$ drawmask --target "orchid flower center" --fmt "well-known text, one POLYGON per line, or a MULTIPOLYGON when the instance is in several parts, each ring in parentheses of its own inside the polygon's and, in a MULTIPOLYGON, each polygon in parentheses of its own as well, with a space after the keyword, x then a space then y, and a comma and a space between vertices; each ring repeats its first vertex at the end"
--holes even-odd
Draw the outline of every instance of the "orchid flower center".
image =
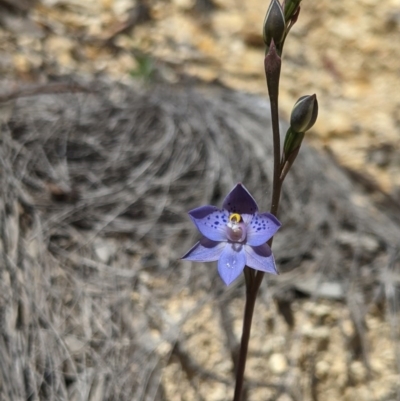
POLYGON ((230 241, 235 242, 242 242, 245 240, 246 236, 246 227, 245 223, 244 223, 241 215, 237 213, 232 213, 229 217, 229 221, 227 224, 227 236, 230 241))

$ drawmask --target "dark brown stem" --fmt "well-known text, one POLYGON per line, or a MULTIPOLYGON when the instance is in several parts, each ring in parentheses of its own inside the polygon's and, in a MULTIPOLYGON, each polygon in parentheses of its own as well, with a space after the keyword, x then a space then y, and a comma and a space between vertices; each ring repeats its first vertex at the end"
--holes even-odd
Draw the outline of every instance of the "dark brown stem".
POLYGON ((233 401, 240 401, 242 396, 245 366, 246 364, 249 340, 250 336, 252 321, 256 298, 257 298, 258 288, 256 288, 256 284, 253 280, 252 286, 247 288, 245 309, 244 311, 243 328, 241 342, 236 374, 236 381, 233 401))
POLYGON ((281 192, 282 182, 280 178, 281 170, 280 159, 281 155, 280 142, 279 119, 278 104, 278 98, 274 99, 270 98, 271 107, 272 127, 273 131, 274 155, 274 163, 273 186, 271 208, 270 213, 276 216, 279 208, 279 203, 281 192))
POLYGON ((271 109, 271 119, 273 135, 274 172, 273 177, 273 185, 271 209, 272 214, 276 215, 279 207, 279 203, 281 183, 280 177, 281 169, 280 163, 281 159, 280 133, 279 124, 279 111, 278 106, 279 88, 279 84, 281 68, 281 59, 278 55, 273 40, 272 42, 269 51, 265 58, 264 63, 271 109))

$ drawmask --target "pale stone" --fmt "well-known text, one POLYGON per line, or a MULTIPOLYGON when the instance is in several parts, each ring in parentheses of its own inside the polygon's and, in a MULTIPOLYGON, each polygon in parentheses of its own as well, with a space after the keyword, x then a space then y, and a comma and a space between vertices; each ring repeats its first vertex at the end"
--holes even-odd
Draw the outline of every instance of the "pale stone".
POLYGON ((368 252, 372 253, 376 252, 379 248, 379 244, 376 238, 372 236, 366 235, 361 235, 356 233, 348 232, 343 232, 337 235, 337 240, 339 244, 344 245, 350 246, 351 248, 360 250, 364 252, 368 252))
POLYGON ((358 383, 364 382, 366 378, 367 374, 367 372, 365 367, 362 362, 358 361, 355 361, 351 363, 350 367, 350 371, 352 379, 356 381, 358 383))
POLYGON ((76 353, 82 351, 85 345, 84 342, 77 338, 76 336, 72 335, 67 335, 64 340, 66 345, 68 349, 71 353, 76 353))
POLYGON ((316 371, 315 372, 317 378, 322 379, 326 378, 327 377, 331 367, 329 363, 323 360, 317 362, 315 368, 316 371))
POLYGON ((122 16, 128 12, 128 10, 132 8, 132 0, 113 0, 112 5, 112 9, 115 14, 119 16, 122 16))
POLYGON ((323 351, 327 349, 329 345, 330 339, 330 331, 329 327, 328 327, 323 326, 321 327, 305 326, 302 331, 305 336, 310 339, 316 342, 318 351, 323 351))
POLYGON ((287 362, 286 358, 283 354, 277 353, 270 355, 269 361, 268 363, 269 367, 273 373, 279 375, 283 373, 287 370, 287 362))
POLYGON ((287 394, 283 394, 275 401, 292 401, 293 399, 287 394))
POLYGON ((183 10, 190 10, 195 4, 195 0, 173 0, 174 5, 183 10))
POLYGON ((54 52, 59 53, 64 51, 71 50, 74 48, 74 42, 71 40, 65 37, 55 36, 49 36, 46 41, 46 47, 50 52, 54 52))
POLYGON ((96 240, 94 244, 94 248, 96 255, 101 262, 105 263, 109 263, 109 262, 114 254, 115 250, 111 243, 109 242, 98 239, 99 240, 96 240))
POLYGON ((232 38, 232 34, 233 35, 237 34, 242 31, 243 27, 243 16, 239 13, 232 12, 228 13, 224 12, 225 13, 215 13, 213 20, 213 24, 214 28, 218 33, 221 37, 226 36, 232 38))
POLYGON ((20 72, 25 73, 29 72, 31 68, 31 65, 29 60, 27 56, 23 54, 15 54, 13 57, 13 64, 16 70, 20 72))

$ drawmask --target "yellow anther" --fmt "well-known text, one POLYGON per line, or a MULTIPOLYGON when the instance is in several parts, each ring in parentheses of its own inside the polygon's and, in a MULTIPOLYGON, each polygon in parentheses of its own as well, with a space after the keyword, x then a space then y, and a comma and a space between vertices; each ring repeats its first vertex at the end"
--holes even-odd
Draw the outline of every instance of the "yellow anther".
POLYGON ((234 223, 239 223, 241 219, 241 215, 237 213, 233 213, 229 216, 229 220, 234 223))

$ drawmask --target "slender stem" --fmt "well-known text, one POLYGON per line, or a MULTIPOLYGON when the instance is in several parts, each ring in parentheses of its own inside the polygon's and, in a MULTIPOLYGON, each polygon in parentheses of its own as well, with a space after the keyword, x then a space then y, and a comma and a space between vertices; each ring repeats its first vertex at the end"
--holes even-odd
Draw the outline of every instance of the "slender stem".
POLYGON ((252 269, 246 266, 245 265, 244 272, 245 280, 246 284, 246 288, 247 290, 253 286, 254 279, 255 275, 255 271, 252 269))
MULTIPOLYGON (((272 40, 269 52, 264 60, 266 73, 267 83, 271 107, 271 118, 273 134, 274 158, 274 165, 273 184, 271 208, 271 213, 276 215, 278 211, 282 184, 280 179, 281 169, 280 163, 281 159, 279 122, 278 100, 279 90, 279 82, 281 66, 281 60, 276 51, 275 45, 272 40)), ((246 281, 246 299, 240 348, 236 374, 236 381, 233 401, 240 401, 242 396, 245 367, 251 330, 252 321, 257 294, 265 272, 257 271, 255 275, 245 271, 246 281)), ((272 238, 267 243, 272 246, 272 238)))
POLYGON ((282 183, 280 179, 280 159, 281 155, 280 142, 279 118, 278 103, 278 98, 272 98, 270 95, 271 113, 272 127, 273 133, 274 155, 274 163, 273 186, 271 206, 271 213, 276 215, 278 211, 281 192, 282 183))
POLYGON ((281 185, 280 175, 281 173, 281 152, 280 139, 279 116, 278 100, 279 94, 279 84, 281 68, 281 59, 277 53, 274 43, 272 42, 268 53, 265 58, 264 63, 267 82, 268 92, 270 100, 271 121, 273 134, 273 148, 274 162, 273 185, 271 208, 271 213, 276 215, 278 211, 281 185))
POLYGON ((238 361, 236 375, 236 381, 233 401, 240 401, 242 396, 243 383, 244 379, 244 374, 247 357, 248 347, 252 323, 253 314, 258 291, 258 288, 256 288, 256 284, 253 282, 251 286, 246 293, 246 300, 244 314, 243 324, 243 328, 238 361))

